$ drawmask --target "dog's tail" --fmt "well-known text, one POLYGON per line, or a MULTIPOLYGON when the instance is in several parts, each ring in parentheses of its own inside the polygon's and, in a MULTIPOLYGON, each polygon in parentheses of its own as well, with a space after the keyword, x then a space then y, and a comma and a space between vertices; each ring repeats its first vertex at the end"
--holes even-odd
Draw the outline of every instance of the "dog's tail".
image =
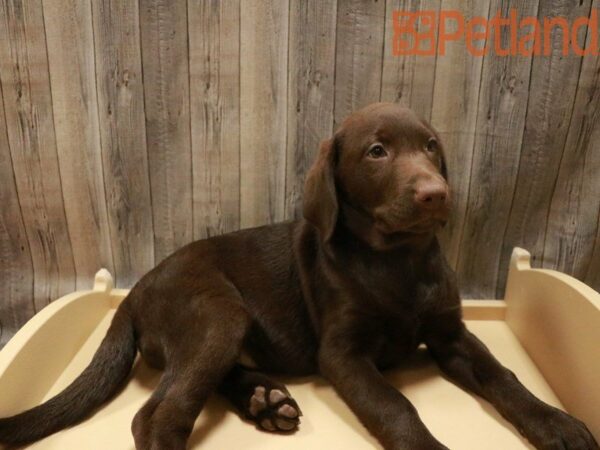
POLYGON ((80 422, 117 392, 127 378, 136 356, 136 342, 133 324, 129 314, 123 304, 117 311, 107 333, 89 365, 65 390, 45 403, 14 416, 0 419, 0 443, 11 445, 20 445, 35 441, 80 422))

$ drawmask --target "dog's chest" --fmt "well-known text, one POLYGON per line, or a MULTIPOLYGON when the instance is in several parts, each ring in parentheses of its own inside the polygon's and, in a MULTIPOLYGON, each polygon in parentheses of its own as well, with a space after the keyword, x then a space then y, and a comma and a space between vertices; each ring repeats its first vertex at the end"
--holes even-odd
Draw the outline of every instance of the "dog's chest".
POLYGON ((377 344, 373 348, 372 355, 374 359, 381 368, 396 366, 403 361, 418 348, 422 341, 421 336, 422 319, 417 315, 408 314, 403 317, 390 317, 382 318, 378 321, 379 335, 376 340, 377 344))
POLYGON ((413 319, 418 319, 420 315, 424 314, 434 308, 441 296, 442 277, 441 272, 435 265, 426 263, 416 264, 410 260, 392 261, 375 264, 362 264, 352 271, 347 279, 352 286, 348 291, 354 294, 355 301, 364 303, 364 298, 374 309, 383 308, 389 314, 396 316, 414 316, 413 319))
POLYGON ((386 273, 378 272, 375 277, 363 281, 359 289, 354 290, 354 300, 360 303, 364 316, 370 318, 362 324, 372 337, 370 352, 381 367, 388 367, 396 365, 417 349, 422 340, 422 329, 431 313, 439 306, 443 295, 441 281, 437 277, 422 273, 417 275, 409 269, 402 271, 405 267, 392 268, 386 273))

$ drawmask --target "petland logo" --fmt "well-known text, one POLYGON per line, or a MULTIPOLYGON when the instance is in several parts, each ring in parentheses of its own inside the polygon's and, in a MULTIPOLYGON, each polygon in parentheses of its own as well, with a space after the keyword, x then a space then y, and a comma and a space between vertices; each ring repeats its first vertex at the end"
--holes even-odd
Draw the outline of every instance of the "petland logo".
POLYGON ((589 17, 580 17, 570 23, 563 17, 547 17, 540 21, 537 17, 526 17, 518 18, 516 9, 510 9, 508 17, 503 17, 499 11, 490 19, 483 17, 473 17, 467 20, 459 11, 451 10, 411 12, 403 11, 394 11, 393 16, 394 27, 393 56, 412 55, 445 55, 446 43, 464 39, 467 51, 474 56, 484 56, 492 51, 499 56, 519 55, 524 56, 549 56, 552 52, 552 32, 559 32, 562 37, 562 53, 565 57, 570 51, 579 56, 598 55, 598 9, 593 8, 589 17), (508 36, 508 42, 502 43, 502 32, 508 36), (585 43, 587 30, 588 43, 586 48, 585 43))

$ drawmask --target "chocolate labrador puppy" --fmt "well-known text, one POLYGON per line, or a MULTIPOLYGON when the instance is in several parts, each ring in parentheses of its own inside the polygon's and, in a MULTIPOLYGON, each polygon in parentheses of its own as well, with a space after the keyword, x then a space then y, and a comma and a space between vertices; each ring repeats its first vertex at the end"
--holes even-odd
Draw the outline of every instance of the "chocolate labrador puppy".
POLYGON ((218 389, 248 419, 268 431, 292 431, 299 425, 300 409, 284 386, 269 377, 265 372, 299 375, 322 373, 385 449, 445 449, 429 432, 408 400, 384 379, 379 370, 400 363, 423 342, 448 378, 490 402, 538 449, 598 449, 597 444, 583 423, 535 398, 510 371, 500 365, 483 344, 464 327, 455 276, 442 255, 435 234, 447 218, 450 208, 447 173, 441 142, 433 128, 409 110, 394 104, 374 104, 352 114, 330 140, 324 141, 305 183, 304 220, 241 231, 191 243, 164 260, 137 283, 118 309, 107 334, 89 366, 66 390, 46 403, 18 415, 0 420, 0 443, 21 443, 36 440, 81 420, 111 397, 126 380, 138 349, 148 365, 164 370, 158 387, 133 420, 132 429, 137 449, 184 449, 194 423, 210 393, 218 389))

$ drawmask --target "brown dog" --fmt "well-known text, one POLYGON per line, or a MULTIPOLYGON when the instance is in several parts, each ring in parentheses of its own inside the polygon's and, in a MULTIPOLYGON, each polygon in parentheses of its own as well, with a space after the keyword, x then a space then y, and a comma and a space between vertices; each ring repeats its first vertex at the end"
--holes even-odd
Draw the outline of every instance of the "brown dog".
POLYGON ((431 127, 408 110, 393 104, 374 104, 349 116, 333 138, 324 142, 305 184, 304 220, 243 231, 195 242, 179 250, 142 278, 119 307, 108 333, 89 366, 64 392, 40 406, 13 417, 0 420, 0 443, 20 443, 36 440, 81 420, 115 393, 127 377, 138 349, 148 365, 165 369, 159 385, 133 421, 132 429, 137 449, 184 449, 196 418, 210 393, 218 389, 248 418, 269 431, 295 430, 301 410, 285 388, 262 372, 305 374, 321 372, 365 425, 387 449, 445 449, 431 434, 407 399, 385 381, 378 369, 396 365, 423 342, 449 379, 489 401, 539 449, 595 449, 599 448, 583 423, 535 398, 463 325, 456 279, 440 252, 435 232, 448 216, 449 204, 446 168, 439 137, 431 127))

